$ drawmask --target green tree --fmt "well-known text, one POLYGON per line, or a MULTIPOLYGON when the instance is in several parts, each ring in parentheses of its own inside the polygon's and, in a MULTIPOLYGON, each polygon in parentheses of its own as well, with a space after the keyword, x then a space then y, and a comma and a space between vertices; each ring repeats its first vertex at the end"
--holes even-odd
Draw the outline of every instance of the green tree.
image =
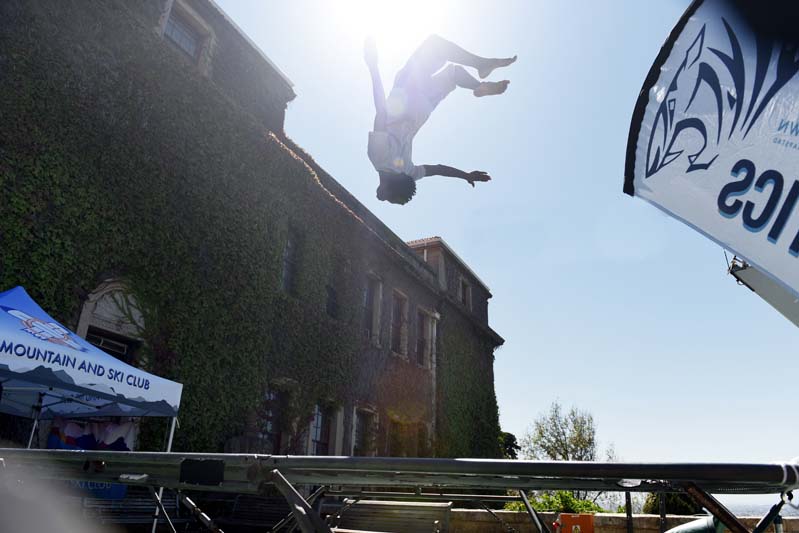
POLYGON ((518 452, 522 450, 514 434, 507 432, 500 432, 499 439, 500 448, 505 459, 518 459, 518 452))
MULTIPOLYGON (((665 498, 666 514, 687 515, 702 514, 702 506, 693 501, 687 494, 675 493, 666 493, 665 498)), ((643 506, 643 513, 650 514, 660 514, 659 499, 658 494, 650 493, 647 496, 643 506)))
POLYGON ((535 420, 532 428, 527 432, 522 441, 521 447, 524 457, 541 460, 586 461, 597 461, 597 451, 596 430, 593 417, 589 412, 579 410, 575 407, 571 407, 569 411, 564 414, 561 405, 556 401, 551 404, 549 412, 540 416, 535 420))
MULTIPOLYGON (((522 456, 529 459, 567 461, 597 461, 601 454, 606 461, 616 461, 615 452, 612 444, 605 450, 604 454, 600 453, 596 436, 596 429, 593 417, 589 412, 572 407, 565 414, 560 404, 556 401, 551 404, 548 412, 538 417, 522 439, 521 446, 522 456)), ((603 493, 574 490, 572 494, 578 500, 588 500, 595 502, 603 493)))
MULTIPOLYGON (((537 495, 529 495, 531 505, 536 511, 543 512, 586 513, 605 512, 605 509, 593 501, 589 500, 576 498, 572 492, 563 490, 548 492, 543 492, 537 495)), ((505 505, 506 510, 523 511, 527 510, 522 502, 510 502, 505 505)))

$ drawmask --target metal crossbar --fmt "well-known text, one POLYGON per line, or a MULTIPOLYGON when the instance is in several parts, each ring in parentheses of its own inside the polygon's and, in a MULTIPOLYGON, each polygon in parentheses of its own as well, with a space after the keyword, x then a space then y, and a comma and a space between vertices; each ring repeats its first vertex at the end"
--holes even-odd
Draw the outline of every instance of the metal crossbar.
POLYGON ((684 483, 690 483, 709 493, 779 494, 799 484, 799 477, 791 465, 718 463, 693 464, 677 463, 617 463, 497 460, 479 459, 440 459, 258 455, 242 454, 188 454, 178 453, 0 449, 0 456, 6 460, 7 469, 24 468, 27 474, 50 479, 80 479, 92 481, 118 481, 121 475, 146 475, 146 485, 162 486, 176 490, 203 490, 257 494, 261 483, 268 480, 270 471, 277 469, 292 484, 368 487, 372 486, 443 488, 556 489, 655 492, 685 492, 684 483), (205 486, 206 480, 192 480, 192 472, 185 468, 188 462, 216 465, 222 478, 205 486), (82 466, 87 462, 104 466, 84 471, 82 466))
POLYGON ((499 503, 519 501, 519 497, 510 495, 495 495, 475 494, 471 493, 465 494, 446 493, 418 492, 369 491, 338 490, 334 491, 330 491, 325 494, 328 497, 335 497, 365 499, 390 500, 426 501, 494 502, 499 503))
MULTIPOLYGON (((518 491, 545 489, 666 492, 685 492, 706 508, 733 533, 748 533, 740 521, 709 493, 766 494, 790 494, 790 490, 799 485, 799 471, 794 464, 680 463, 619 463, 412 458, 346 457, 227 454, 0 449, 0 477, 76 480, 117 483, 182 490, 261 494, 267 485, 274 485, 288 501, 298 525, 305 532, 329 532, 330 528, 295 489, 294 485, 339 486, 343 494, 350 487, 413 487, 415 496, 422 499, 444 496, 444 489, 514 489, 518 491)), ((533 510, 531 515, 542 533, 547 529, 533 510)), ((763 529, 778 510, 763 518, 759 531, 763 529)), ((471 500, 490 500, 489 496, 464 495, 471 500)), ((161 512, 164 505, 156 498, 161 512)))

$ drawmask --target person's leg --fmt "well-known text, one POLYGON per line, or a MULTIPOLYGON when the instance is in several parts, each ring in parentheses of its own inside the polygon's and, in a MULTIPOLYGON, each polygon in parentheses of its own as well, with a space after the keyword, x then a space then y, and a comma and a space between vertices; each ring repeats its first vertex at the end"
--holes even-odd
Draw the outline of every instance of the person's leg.
POLYGON ((507 58, 485 58, 472 53, 466 50, 454 43, 437 35, 430 35, 419 50, 436 57, 441 60, 459 64, 477 69, 480 77, 485 78, 495 69, 500 67, 509 65, 515 61, 517 57, 507 58))
POLYGON ((481 78, 485 78, 496 68, 509 65, 515 61, 516 57, 508 58, 486 58, 478 56, 447 40, 437 35, 431 35, 425 40, 409 59, 406 65, 398 75, 398 79, 411 74, 417 80, 431 76, 439 70, 448 62, 456 63, 477 69, 481 78))
POLYGON ((505 91, 509 82, 505 81, 499 82, 481 82, 469 74, 463 66, 451 64, 433 76, 427 88, 426 95, 429 101, 435 106, 457 87, 460 87, 472 90, 477 97, 493 94, 499 94, 505 91))
POLYGON ((481 82, 468 73, 466 69, 460 65, 450 64, 438 73, 433 76, 430 84, 433 91, 437 94, 441 94, 445 96, 457 87, 467 88, 473 90, 477 88, 481 82))
POLYGON ((480 82, 480 86, 473 91, 475 97, 480 97, 492 95, 498 95, 503 93, 506 91, 509 84, 509 79, 496 82, 484 81, 480 82))

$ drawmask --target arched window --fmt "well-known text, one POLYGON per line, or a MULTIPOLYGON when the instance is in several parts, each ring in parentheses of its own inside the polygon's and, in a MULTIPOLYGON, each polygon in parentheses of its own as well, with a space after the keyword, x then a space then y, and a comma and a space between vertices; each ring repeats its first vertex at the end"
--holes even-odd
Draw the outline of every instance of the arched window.
POLYGON ((144 326, 144 319, 135 298, 122 282, 115 280, 107 280, 90 294, 82 309, 77 330, 77 334, 104 351, 128 364, 138 365, 137 353, 142 343, 142 333, 144 326))

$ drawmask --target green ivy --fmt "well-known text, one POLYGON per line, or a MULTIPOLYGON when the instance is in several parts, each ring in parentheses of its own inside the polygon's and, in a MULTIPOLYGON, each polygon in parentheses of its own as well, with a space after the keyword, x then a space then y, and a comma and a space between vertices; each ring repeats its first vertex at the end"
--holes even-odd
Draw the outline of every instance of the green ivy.
POLYGON ((492 348, 487 340, 473 332, 471 324, 461 317, 455 309, 443 313, 439 329, 440 347, 437 377, 439 391, 440 415, 438 419, 438 439, 437 455, 445 457, 463 457, 470 456, 498 458, 502 456, 499 444, 499 424, 497 403, 493 385, 493 363, 492 348))

